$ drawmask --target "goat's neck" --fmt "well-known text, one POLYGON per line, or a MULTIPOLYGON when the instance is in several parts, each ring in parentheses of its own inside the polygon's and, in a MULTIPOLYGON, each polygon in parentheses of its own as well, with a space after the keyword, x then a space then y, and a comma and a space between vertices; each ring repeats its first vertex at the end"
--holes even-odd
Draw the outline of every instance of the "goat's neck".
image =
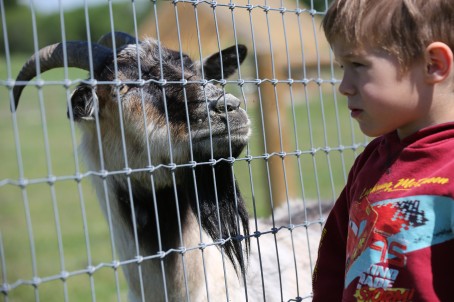
MULTIPOLYGON (((244 203, 235 182, 230 163, 220 161, 215 165, 200 165, 194 168, 177 168, 173 173, 162 167, 153 172, 153 178, 149 173, 113 174, 103 178, 94 176, 93 181, 105 216, 109 219, 120 260, 129 261, 140 256, 146 259, 141 262, 124 265, 123 269, 130 288, 132 302, 140 299, 143 290, 149 301, 164 301, 165 281, 170 301, 183 301, 189 292, 192 301, 205 301, 204 289, 209 288, 210 295, 218 298, 226 293, 226 289, 218 284, 238 284, 238 273, 244 269, 242 256, 243 248, 248 248, 248 241, 231 240, 240 234, 242 225, 244 234, 248 236, 248 221, 244 203), (203 264, 201 251, 193 248, 203 242, 208 244, 203 251, 203 264), (164 188, 163 183, 169 183, 168 179, 175 179, 174 184, 164 188), (201 280, 205 276, 206 280, 212 280, 206 287, 201 280), (221 258, 221 246, 217 240, 221 240, 225 257, 221 258), (240 265, 236 275, 232 262, 240 265), (183 252, 182 246, 193 250, 183 252), (164 251, 163 258, 155 256, 164 251), (229 271, 224 274, 223 267, 229 271), (224 275, 230 280, 225 282, 224 275), (205 274, 204 266, 208 268, 205 274)), ((122 170, 122 160, 115 160, 114 156, 122 153, 118 148, 122 142, 114 140, 115 136, 102 135, 104 156, 100 156, 95 129, 88 129, 83 137, 81 146, 90 171, 102 170, 113 171, 122 170), (104 158, 102 166, 99 158, 104 158)), ((146 165, 146 157, 139 152, 134 158, 133 167, 146 165)), ((127 154, 135 154, 131 151, 127 154)))
MULTIPOLYGON (((135 181, 134 176, 118 178, 112 184, 115 191, 118 211, 123 224, 121 237, 129 237, 131 242, 120 242, 117 246, 124 259, 130 259, 140 255, 145 257, 155 255, 159 252, 167 253, 164 259, 148 260, 143 263, 143 276, 148 284, 144 291, 158 292, 162 293, 164 288, 162 280, 164 270, 167 287, 177 301, 186 295, 186 283, 190 297, 196 297, 201 290, 203 296, 205 287, 200 285, 200 279, 204 274, 204 265, 211 268, 207 272, 207 280, 224 283, 223 263, 228 267, 229 275, 235 281, 227 281, 230 285, 238 282, 233 263, 239 264, 238 272, 244 270, 243 261, 243 249, 248 249, 248 241, 238 241, 238 235, 243 231, 248 236, 248 221, 242 198, 236 186, 230 165, 220 164, 214 167, 208 166, 189 169, 177 177, 182 178, 178 185, 159 189, 154 191, 150 181, 146 184, 135 181), (182 248, 195 248, 202 242, 208 245, 204 252, 205 265, 202 261, 201 252, 197 249, 184 253, 185 261, 183 265, 182 248), (223 248, 226 257, 222 260, 219 246, 208 246, 213 242, 224 241, 223 248), (138 249, 133 247, 137 237, 138 249), (191 281, 198 284, 191 286, 191 281), (174 289, 181 289, 180 293, 174 289), (214 271, 212 267, 218 267, 214 271)), ((137 288, 133 292, 139 292, 136 267, 130 265, 124 268, 130 285, 137 288)))
MULTIPOLYGON (((210 235, 210 240, 225 240, 224 247, 227 255, 232 262, 240 264, 241 269, 243 269, 242 249, 241 244, 238 240, 238 236, 243 231, 247 234, 247 215, 242 199, 235 182, 229 165, 222 163, 214 167, 208 166, 189 169, 183 173, 183 181, 176 185, 154 191, 151 183, 147 184, 138 183, 133 180, 115 186, 119 208, 126 223, 129 227, 129 231, 133 233, 135 228, 140 245, 148 255, 161 251, 187 246, 188 238, 184 238, 185 230, 188 224, 188 219, 196 219, 197 224, 202 227, 204 231, 210 235)), ((200 237, 195 240, 199 243, 208 240, 200 237)))

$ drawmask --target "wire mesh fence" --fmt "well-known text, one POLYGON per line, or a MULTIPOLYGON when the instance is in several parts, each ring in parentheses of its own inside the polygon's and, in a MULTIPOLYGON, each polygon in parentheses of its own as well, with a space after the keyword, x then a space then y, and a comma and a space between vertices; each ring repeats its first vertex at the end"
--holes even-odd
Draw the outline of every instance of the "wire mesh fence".
POLYGON ((101 18, 92 16, 93 7, 86 1, 78 11, 85 21, 77 25, 84 38, 75 43, 66 24, 74 25, 62 0, 54 13, 58 26, 46 29, 58 34, 57 44, 38 55, 47 34, 39 24, 38 2, 31 1, 24 7, 31 21, 31 29, 24 29, 23 39, 33 41, 33 52, 19 53, 9 37, 18 30, 8 26, 13 11, 0 0, 3 50, 0 74, 0 157, 0 300, 5 301, 301 301, 311 299, 311 276, 322 226, 328 211, 345 183, 349 167, 367 142, 349 118, 348 109, 336 93, 338 79, 330 50, 318 25, 329 1, 163 1, 123 2, 121 9, 112 0, 97 4, 105 11, 101 18), (96 27, 109 27, 103 39, 92 35, 96 27), (16 78, 28 58, 27 76, 16 78), (119 17, 129 28, 119 28, 119 17), (114 32, 128 32, 115 38, 114 32))

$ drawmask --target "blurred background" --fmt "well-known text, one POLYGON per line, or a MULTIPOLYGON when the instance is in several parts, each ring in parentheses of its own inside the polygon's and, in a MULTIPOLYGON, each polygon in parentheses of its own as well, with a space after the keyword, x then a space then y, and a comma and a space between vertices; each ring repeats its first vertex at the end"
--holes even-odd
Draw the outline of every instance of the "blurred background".
POLYGON ((23 93, 20 108, 14 118, 10 112, 11 85, 24 62, 39 48, 64 40, 95 40, 111 30, 127 32, 142 39, 146 37, 160 38, 164 46, 185 52, 195 59, 203 58, 225 47, 238 43, 248 45, 248 58, 241 68, 241 73, 230 78, 225 89, 240 98, 252 121, 253 134, 249 145, 234 165, 234 171, 251 216, 266 217, 277 207, 292 202, 304 202, 308 205, 333 203, 344 186, 350 166, 368 141, 350 118, 344 99, 336 93, 340 76, 320 27, 320 22, 329 3, 327 0, 239 1, 74 1, 43 0, 38 1, 0 0, 1 8, 0 55, 0 189, 0 301, 126 301, 126 291, 121 270, 111 267, 116 255, 111 242, 107 223, 102 214, 88 178, 84 177, 75 181, 73 177, 87 172, 77 148, 80 134, 77 127, 66 118, 66 104, 71 92, 80 81, 88 77, 86 72, 75 69, 50 71, 40 76, 45 85, 27 87, 23 93), (94 273, 87 274, 86 267, 94 268, 94 273))

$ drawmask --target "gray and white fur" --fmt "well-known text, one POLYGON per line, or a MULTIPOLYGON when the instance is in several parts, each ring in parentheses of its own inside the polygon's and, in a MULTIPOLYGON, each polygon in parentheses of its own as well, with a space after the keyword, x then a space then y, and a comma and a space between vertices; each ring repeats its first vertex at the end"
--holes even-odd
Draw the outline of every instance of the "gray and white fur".
MULTIPOLYGON (((97 83, 88 81, 79 85, 72 94, 68 114, 82 129, 81 147, 88 169, 96 174, 92 180, 102 209, 111 226, 116 248, 129 288, 129 301, 246 301, 246 292, 250 301, 261 301, 263 296, 262 283, 255 277, 247 274, 248 257, 250 253, 249 222, 244 202, 233 175, 231 164, 227 159, 237 157, 246 145, 250 135, 250 122, 246 113, 240 106, 240 100, 215 84, 217 80, 224 79, 233 74, 246 57, 247 49, 242 45, 236 45, 214 54, 201 62, 194 62, 185 54, 165 48, 152 38, 141 41, 124 33, 115 33, 113 40, 110 33, 96 43, 78 41, 54 44, 43 48, 23 66, 13 91, 14 103, 12 110, 16 110, 22 89, 36 74, 36 58, 40 58, 40 72, 67 66, 93 71, 92 77, 97 83), (90 50, 92 61, 87 58, 90 50)), ((280 272, 263 272, 267 277, 280 272)), ((258 254, 254 248, 252 255, 257 258, 258 254)))
POLYGON ((63 48, 66 47, 67 66, 88 70, 92 67, 97 85, 81 84, 73 92, 68 114, 82 129, 81 148, 89 170, 101 175, 93 177, 93 183, 104 214, 111 220, 112 230, 120 261, 133 260, 122 266, 130 289, 129 301, 186 301, 188 295, 191 301, 207 301, 208 294, 212 301, 226 300, 239 301, 241 277, 245 270, 247 251, 249 247, 248 218, 243 199, 236 184, 230 162, 222 160, 238 156, 247 143, 250 133, 250 122, 246 113, 240 106, 240 100, 217 86, 215 82, 233 74, 246 56, 247 50, 243 45, 234 46, 214 54, 201 62, 194 62, 185 54, 165 48, 152 38, 141 41, 122 33, 115 33, 116 50, 110 48, 114 41, 109 33, 97 43, 78 41, 54 44, 41 49, 37 55, 30 58, 19 73, 14 90, 14 111, 17 107, 23 86, 36 75, 36 57, 40 59, 41 72, 65 66, 63 48), (88 51, 91 47, 93 61, 89 60, 88 51), (157 167, 151 172, 145 167, 157 167), (192 165, 193 161, 206 164, 192 165), (177 167, 183 163, 189 167, 177 167))

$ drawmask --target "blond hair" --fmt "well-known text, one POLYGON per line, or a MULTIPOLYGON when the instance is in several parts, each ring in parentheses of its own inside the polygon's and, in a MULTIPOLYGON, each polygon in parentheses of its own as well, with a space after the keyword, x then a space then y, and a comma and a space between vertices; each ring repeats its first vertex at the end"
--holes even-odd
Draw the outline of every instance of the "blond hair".
POLYGON ((416 61, 423 58, 426 47, 431 43, 437 41, 445 43, 454 51, 454 0, 334 0, 324 17, 322 25, 329 43, 333 43, 335 39, 341 39, 355 47, 369 47, 382 49, 397 57, 402 67, 406 68, 416 61))

